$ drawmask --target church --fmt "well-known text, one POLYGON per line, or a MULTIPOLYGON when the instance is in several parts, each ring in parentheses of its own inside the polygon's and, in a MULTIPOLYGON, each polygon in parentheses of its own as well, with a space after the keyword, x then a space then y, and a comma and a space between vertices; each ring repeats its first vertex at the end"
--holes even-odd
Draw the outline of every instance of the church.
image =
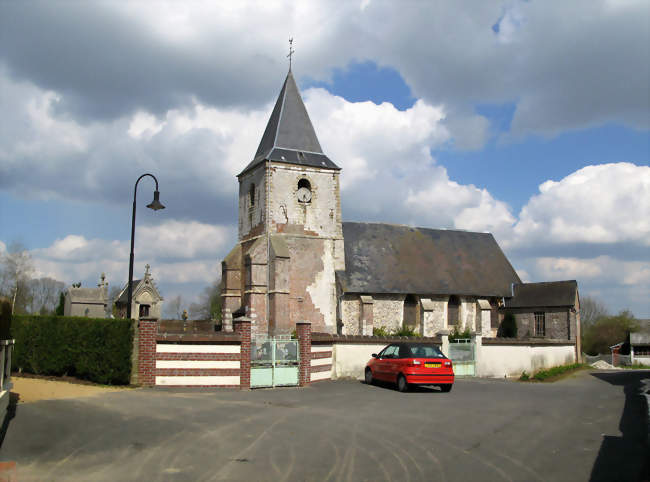
MULTIPOLYGON (((491 234, 374 223, 342 222, 340 183, 341 169, 322 149, 290 68, 253 159, 239 174, 238 242, 222 262, 222 321, 224 330, 232 330, 232 317, 245 316, 251 318, 253 334, 279 335, 292 333, 297 322, 310 322, 312 332, 351 335, 372 335, 375 327, 391 332, 406 327, 423 336, 434 336, 442 330, 475 331, 487 336, 496 336, 503 309, 523 283, 491 234)), ((554 306, 553 312, 563 314, 548 320, 537 335, 576 340, 577 284, 568 284, 562 298, 575 300, 575 306, 554 306)), ((537 314, 547 310, 531 300, 528 307, 519 305, 519 317, 525 320, 527 311, 535 312, 532 330, 539 328, 537 314)), ((553 304, 553 296, 547 296, 543 302, 553 304)), ((553 283, 546 283, 554 292, 559 290, 553 283)))

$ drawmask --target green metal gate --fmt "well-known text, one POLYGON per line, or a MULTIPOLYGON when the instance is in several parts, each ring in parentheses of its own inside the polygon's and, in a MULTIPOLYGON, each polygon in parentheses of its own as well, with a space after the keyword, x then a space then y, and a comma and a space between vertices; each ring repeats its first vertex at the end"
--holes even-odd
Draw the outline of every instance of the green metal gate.
POLYGON ((455 376, 475 376, 475 346, 470 339, 449 340, 449 357, 452 361, 455 376))
POLYGON ((251 374, 250 378, 251 388, 286 386, 297 386, 299 382, 299 353, 298 340, 291 339, 290 335, 271 337, 263 335, 259 335, 251 339, 251 374))

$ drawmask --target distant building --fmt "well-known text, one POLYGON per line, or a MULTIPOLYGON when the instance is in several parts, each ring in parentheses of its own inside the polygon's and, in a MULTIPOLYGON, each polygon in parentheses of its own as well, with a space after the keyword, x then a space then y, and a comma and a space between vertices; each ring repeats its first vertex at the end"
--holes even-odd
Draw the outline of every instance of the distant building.
POLYGON ((639 323, 640 328, 637 332, 633 332, 629 334, 630 346, 631 363, 638 363, 648 365, 650 365, 650 319, 641 319, 636 321, 639 323))
POLYGON ((97 288, 69 287, 64 294, 64 316, 73 316, 97 318, 103 318, 107 316, 108 294, 108 284, 105 280, 105 273, 102 274, 97 288))
POLYGON ((574 340, 579 344, 581 340, 576 336, 580 321, 579 315, 580 309, 578 286, 575 280, 517 284, 513 285, 512 296, 505 299, 505 307, 507 311, 513 313, 517 323, 518 337, 539 337, 574 340))
MULTIPOLYGON (((162 311, 163 299, 156 286, 150 273, 150 267, 147 263, 145 267, 145 273, 143 279, 133 280, 132 297, 132 306, 131 313, 132 319, 138 320, 142 318, 153 319, 160 319, 162 311)), ((115 305, 118 317, 125 318, 127 314, 128 296, 128 282, 115 301, 115 305)))

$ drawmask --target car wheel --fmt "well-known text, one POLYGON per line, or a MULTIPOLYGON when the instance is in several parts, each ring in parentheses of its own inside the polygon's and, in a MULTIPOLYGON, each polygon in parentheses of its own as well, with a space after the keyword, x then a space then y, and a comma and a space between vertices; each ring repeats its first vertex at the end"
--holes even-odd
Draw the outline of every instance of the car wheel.
POLYGON ((450 392, 453 386, 452 384, 443 384, 445 385, 440 385, 441 391, 444 392, 450 392))
POLYGON ((406 379, 401 373, 398 377, 397 382, 397 387, 400 392, 404 392, 408 391, 409 387, 409 386, 406 379))
POLYGON ((371 385, 373 382, 373 376, 370 368, 366 368, 365 373, 365 382, 367 385, 371 385))

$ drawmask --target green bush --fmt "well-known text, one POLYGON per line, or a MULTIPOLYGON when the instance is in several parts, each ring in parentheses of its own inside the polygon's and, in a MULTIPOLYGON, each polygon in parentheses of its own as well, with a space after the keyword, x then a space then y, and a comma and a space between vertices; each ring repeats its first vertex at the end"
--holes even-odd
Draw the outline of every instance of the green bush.
POLYGON ((405 326, 393 332, 392 335, 395 336, 418 337, 422 336, 413 329, 413 328, 405 326))
POLYGON ((459 331, 457 326, 455 326, 453 331, 449 334, 449 339, 450 341, 454 341, 460 339, 467 339, 471 337, 469 326, 462 332, 459 331))
POLYGON ((510 313, 506 313, 497 333, 497 337, 513 338, 517 338, 517 327, 516 320, 514 314, 510 313))
POLYGON ((12 327, 12 337, 16 339, 12 361, 12 369, 42 375, 67 375, 105 384, 128 384, 130 380, 133 333, 132 321, 123 319, 95 319, 91 318, 25 315, 14 315, 12 327))
POLYGON ((385 327, 381 326, 376 326, 378 327, 373 327, 373 336, 387 337, 392 335, 391 334, 385 327))

